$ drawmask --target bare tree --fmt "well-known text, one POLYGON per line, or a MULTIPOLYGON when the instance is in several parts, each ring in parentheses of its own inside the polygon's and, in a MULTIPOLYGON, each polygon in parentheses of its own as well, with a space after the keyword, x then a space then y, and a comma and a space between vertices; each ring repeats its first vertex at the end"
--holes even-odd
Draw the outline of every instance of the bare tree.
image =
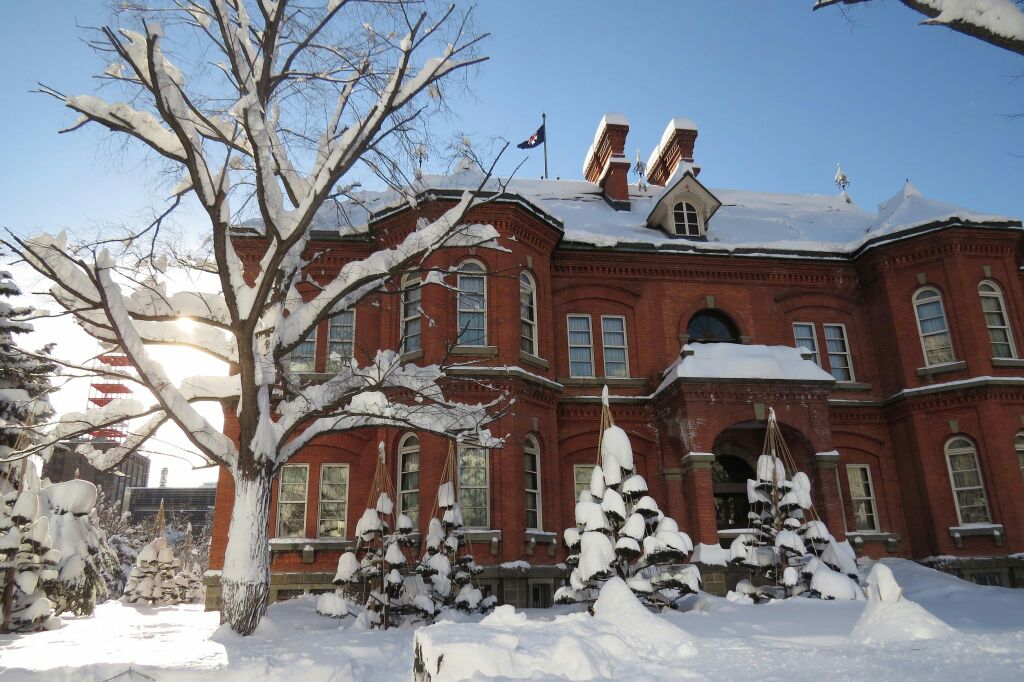
MULTIPOLYGON (((1020 0, 899 0, 907 7, 925 16, 921 24, 944 26, 953 30, 1024 56, 1024 15, 1019 8, 1024 2, 1020 0)), ((816 0, 813 10, 836 5, 850 5, 868 2, 873 0, 816 0)))
MULTIPOLYGON (((309 442, 325 433, 372 427, 412 428, 495 444, 484 427, 501 404, 471 405, 449 400, 441 389, 444 367, 405 365, 395 351, 381 349, 369 366, 346 366, 321 383, 305 383, 289 375, 286 358, 320 322, 393 285, 402 272, 427 269, 425 261, 440 248, 471 247, 498 248, 494 226, 467 223, 466 214, 482 200, 480 192, 468 192, 437 220, 425 220, 391 246, 347 261, 330 283, 314 284, 309 276, 311 225, 319 208, 354 194, 359 167, 390 183, 399 200, 413 202, 400 167, 425 138, 429 114, 444 106, 440 84, 482 60, 466 14, 416 1, 170 0, 158 5, 125 4, 119 22, 135 28, 102 28, 95 46, 111 59, 105 76, 126 90, 124 101, 112 103, 95 95, 70 96, 42 87, 81 115, 71 130, 90 122, 138 141, 183 175, 170 208, 150 225, 118 239, 69 246, 66 236, 8 237, 9 246, 53 284, 48 294, 92 336, 123 350, 133 371, 103 370, 103 375, 141 384, 156 400, 151 406, 127 399, 65 417, 48 433, 50 443, 130 419, 143 420, 123 444, 105 452, 85 450, 96 465, 107 469, 140 447, 165 422, 177 424, 200 454, 230 471, 234 481, 234 500, 223 573, 223 616, 237 633, 252 634, 265 610, 269 583, 268 517, 272 477, 309 442), (209 219, 204 254, 172 254, 178 264, 215 280, 214 291, 166 292, 167 255, 157 254, 162 220, 191 191, 209 219), (147 350, 152 344, 187 344, 230 364, 231 377, 193 377, 176 386, 147 350), (213 400, 237 418, 240 435, 236 444, 200 414, 194 403, 213 400), (257 254, 245 264, 237 251, 239 214, 248 206, 256 212, 257 254), (192 319, 197 329, 185 334, 176 320, 192 319)), ((12 454, 26 457, 45 443, 12 454)))

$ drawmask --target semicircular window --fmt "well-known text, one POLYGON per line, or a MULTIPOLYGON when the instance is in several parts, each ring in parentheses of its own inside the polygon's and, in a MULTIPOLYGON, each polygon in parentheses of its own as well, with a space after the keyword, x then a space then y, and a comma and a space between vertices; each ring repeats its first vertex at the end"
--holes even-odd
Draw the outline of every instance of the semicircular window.
POLYGON ((711 343, 740 343, 738 330, 732 321, 724 314, 711 310, 703 310, 692 317, 687 326, 687 334, 690 342, 711 343))

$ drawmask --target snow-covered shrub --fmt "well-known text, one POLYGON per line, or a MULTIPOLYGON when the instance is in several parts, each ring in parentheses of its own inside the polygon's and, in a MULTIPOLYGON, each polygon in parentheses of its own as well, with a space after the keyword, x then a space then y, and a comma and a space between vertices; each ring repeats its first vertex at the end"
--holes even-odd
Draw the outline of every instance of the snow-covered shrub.
POLYGON ((615 576, 621 577, 638 598, 648 606, 674 606, 675 599, 700 589, 700 576, 695 566, 683 566, 693 549, 689 535, 680 531, 675 520, 664 515, 648 492, 646 481, 634 469, 632 448, 626 432, 612 423, 608 402, 608 392, 606 386, 603 391, 603 424, 607 423, 600 440, 600 465, 594 467, 589 488, 581 492, 575 511, 576 527, 565 529, 563 539, 570 552, 565 563, 572 568, 568 584, 556 591, 555 603, 570 603, 595 600, 601 584, 615 576))
POLYGON ((76 479, 43 487, 40 493, 40 512, 49 518, 50 534, 53 545, 60 553, 57 576, 44 584, 58 614, 69 611, 77 615, 91 615, 96 604, 109 598, 107 579, 119 570, 117 554, 107 545, 105 533, 97 527, 95 508, 98 489, 88 481, 76 479))
POLYGON ((440 483, 437 500, 438 516, 430 519, 425 541, 424 554, 412 571, 422 577, 429 590, 428 596, 435 612, 443 607, 456 608, 465 611, 484 611, 492 607, 497 599, 493 597, 484 598, 480 590, 472 584, 472 577, 483 570, 466 549, 467 545, 463 530, 463 519, 455 494, 455 481, 450 480, 440 483))
POLYGON ((753 534, 742 533, 734 539, 729 549, 731 563, 748 567, 752 576, 759 576, 761 584, 755 587, 747 580, 743 590, 737 585, 737 593, 761 601, 804 594, 825 599, 863 599, 863 592, 859 585, 855 560, 840 547, 821 520, 814 518, 810 479, 804 472, 796 471, 789 475, 782 455, 788 452, 777 424, 774 410, 770 408, 765 453, 758 458, 755 479, 747 480, 747 492, 750 509, 748 517, 753 534))
POLYGON ((867 604, 849 637, 858 644, 875 645, 948 637, 957 634, 953 628, 918 604, 905 598, 890 569, 879 561, 872 568, 866 580, 867 590, 867 604))
POLYGON ((179 603, 179 586, 174 582, 180 568, 180 563, 175 557, 173 551, 165 537, 157 537, 139 552, 136 563, 129 577, 122 600, 128 603, 140 601, 152 605, 167 605, 179 603))
POLYGON ((27 466, 20 482, 20 491, 12 490, 0 497, 0 594, 5 595, 0 607, 0 629, 11 631, 31 631, 60 626, 60 619, 53 615, 53 607, 43 585, 56 577, 60 552, 52 548, 49 532, 49 518, 40 513, 39 482, 33 466, 27 466))

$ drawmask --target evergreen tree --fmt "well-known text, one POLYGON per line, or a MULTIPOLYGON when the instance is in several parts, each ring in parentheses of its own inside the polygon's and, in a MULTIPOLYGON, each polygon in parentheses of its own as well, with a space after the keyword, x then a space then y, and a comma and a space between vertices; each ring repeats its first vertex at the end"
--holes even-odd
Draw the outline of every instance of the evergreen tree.
MULTIPOLYGON (((22 294, 9 272, 0 270, 0 496, 18 489, 18 478, 21 467, 21 461, 5 461, 30 434, 23 427, 38 423, 53 414, 47 395, 52 388, 48 378, 56 373, 56 365, 25 353, 16 343, 16 335, 32 332, 32 325, 22 320, 33 312, 32 307, 14 306, 5 299, 22 294)), ((48 346, 36 355, 46 356, 53 346, 48 346)))
POLYGON ((603 582, 615 576, 622 578, 638 598, 649 607, 674 607, 677 598, 700 589, 700 574, 694 565, 682 566, 693 548, 689 535, 679 531, 677 523, 662 513, 648 491, 645 479, 635 472, 630 441, 625 431, 614 424, 608 404, 608 390, 605 386, 602 395, 602 419, 599 443, 600 464, 594 467, 589 489, 581 492, 575 513, 577 526, 564 531, 564 540, 571 553, 565 563, 572 568, 568 584, 555 593, 555 603, 593 602, 603 582))
POLYGON ((0 497, 0 587, 3 597, 0 607, 0 632, 30 631, 54 627, 61 623, 53 614, 53 606, 47 596, 44 584, 56 577, 59 558, 59 552, 51 547, 48 518, 40 513, 39 482, 33 467, 28 465, 21 476, 20 490, 9 492, 0 497))
POLYGON ((483 571, 482 567, 478 566, 468 548, 463 529, 463 518, 455 495, 458 488, 458 468, 454 445, 450 444, 446 463, 443 470, 435 506, 435 512, 428 524, 424 555, 414 568, 414 572, 423 577, 436 610, 443 607, 454 608, 467 612, 484 611, 492 607, 496 600, 494 596, 484 599, 481 592, 472 582, 472 577, 483 571))
POLYGON ((770 408, 763 455, 758 458, 755 479, 748 479, 747 492, 751 510, 748 516, 753 533, 737 535, 730 547, 731 563, 748 567, 754 581, 743 581, 736 590, 759 602, 806 593, 810 596, 841 599, 843 595, 864 595, 857 585, 857 568, 854 559, 840 548, 823 522, 817 518, 813 508, 810 479, 804 472, 797 471, 777 423, 774 410, 770 408))
POLYGON ((175 580, 181 567, 166 536, 166 528, 161 522, 164 515, 162 502, 155 527, 162 529, 154 540, 147 544, 139 553, 126 585, 122 600, 128 603, 134 603, 140 600, 151 605, 167 605, 179 603, 180 584, 175 580))
POLYGON ((49 597, 54 603, 57 614, 70 611, 77 615, 92 615, 96 604, 109 599, 108 581, 119 569, 117 553, 107 544, 105 532, 98 527, 95 507, 97 492, 96 486, 87 481, 75 479, 42 487, 40 494, 40 512, 49 518, 49 529, 53 547, 60 551, 57 575, 44 583, 49 597))
POLYGON ((129 512, 121 512, 108 500, 101 488, 99 492, 95 511, 97 528, 105 535, 107 544, 115 554, 117 563, 105 577, 109 595, 119 595, 123 594, 130 573, 136 562, 138 554, 150 539, 149 528, 143 524, 132 522, 129 512))

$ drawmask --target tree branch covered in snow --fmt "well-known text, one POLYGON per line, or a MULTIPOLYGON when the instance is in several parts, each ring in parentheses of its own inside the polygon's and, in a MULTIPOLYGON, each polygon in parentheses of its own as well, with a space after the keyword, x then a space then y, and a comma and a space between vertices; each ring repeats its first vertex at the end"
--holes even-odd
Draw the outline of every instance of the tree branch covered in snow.
POLYGON ((235 479, 235 504, 224 571, 225 615, 238 632, 251 633, 263 611, 268 579, 265 518, 269 504, 269 482, 281 465, 313 439, 325 433, 369 427, 408 427, 494 445, 485 425, 501 410, 502 399, 486 404, 463 404, 446 397, 444 367, 405 366, 394 351, 378 351, 365 367, 352 362, 322 383, 306 383, 288 372, 288 356, 322 322, 388 288, 405 273, 431 267, 424 262, 442 248, 499 248, 495 227, 467 222, 467 214, 485 200, 482 192, 468 192, 439 218, 422 221, 400 240, 370 253, 350 254, 331 281, 311 286, 309 243, 315 215, 326 203, 354 192, 358 170, 368 169, 412 207, 416 199, 400 167, 429 134, 428 115, 445 107, 440 84, 483 60, 467 15, 430 3, 394 1, 383 3, 216 0, 189 3, 172 0, 151 4, 125 3, 122 28, 100 28, 94 46, 111 60, 104 76, 125 91, 122 101, 41 88, 81 116, 69 130, 93 124, 136 140, 180 173, 167 209, 148 226, 116 240, 70 245, 65 234, 7 238, 5 243, 51 283, 48 295, 92 336, 126 354, 139 384, 155 398, 152 406, 116 401, 104 409, 69 416, 54 428, 53 437, 84 433, 116 417, 148 419, 119 447, 88 453, 101 468, 109 468, 141 446, 164 422, 175 422, 205 459, 229 467, 235 479), (209 220, 206 257, 154 253, 164 217, 188 196, 194 197, 209 220), (188 345, 229 363, 234 374, 228 382, 202 376, 175 385, 149 353, 153 345, 188 345), (227 438, 192 406, 196 401, 218 401, 238 416, 239 442, 227 438), (207 291, 175 285, 168 261, 191 270, 207 291), (259 215, 239 229, 246 210, 259 215), (244 240, 246 260, 235 250, 244 240))
MULTIPOLYGON (((902 4, 926 17, 921 23, 925 25, 935 25, 942 26, 1024 56, 1024 12, 1019 8, 1023 3, 1018 0, 901 0, 902 4)), ((872 0, 816 0, 813 10, 835 5, 847 5, 860 4, 872 0)))

